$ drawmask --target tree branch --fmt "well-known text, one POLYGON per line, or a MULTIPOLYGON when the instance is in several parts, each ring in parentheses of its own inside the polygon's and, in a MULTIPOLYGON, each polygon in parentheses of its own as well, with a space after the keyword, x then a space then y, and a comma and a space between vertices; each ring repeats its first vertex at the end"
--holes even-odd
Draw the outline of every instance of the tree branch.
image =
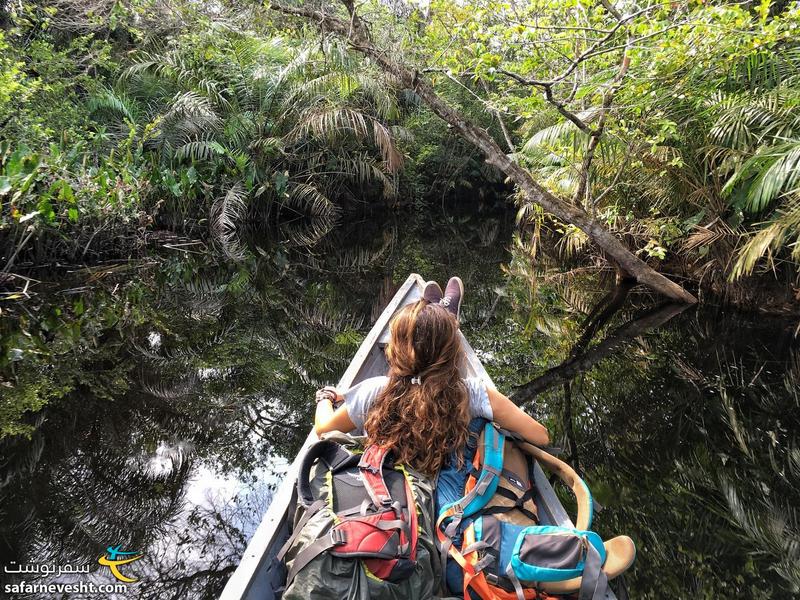
POLYGON ((583 132, 587 134, 591 134, 591 129, 582 119, 567 109, 563 103, 555 99, 553 95, 551 86, 547 85, 544 89, 546 99, 559 113, 578 127, 583 132))
MULTIPOLYGON (((488 102, 483 104, 492 112, 497 119, 510 153, 515 153, 515 146, 508 130, 504 122, 500 111, 488 105, 488 102)), ((490 92, 486 83, 485 80, 481 79, 482 85, 487 96, 489 96, 490 92)))
POLYGON ((620 22, 623 18, 621 13, 607 0, 599 0, 600 4, 611 14, 620 22))
POLYGON ((589 188, 590 169, 598 146, 601 138, 604 132, 607 119, 613 100, 630 65, 630 58, 626 50, 623 55, 619 70, 613 79, 609 87, 604 94, 601 109, 601 113, 597 125, 592 131, 586 153, 584 156, 579 178, 579 184, 574 196, 574 202, 578 203, 585 194, 588 194, 589 188))
POLYGON ((402 65, 372 44, 368 30, 357 14, 351 0, 343 0, 351 17, 349 23, 324 11, 303 7, 291 7, 273 3, 271 7, 275 10, 316 22, 323 30, 332 32, 348 40, 353 48, 373 60, 387 73, 394 76, 405 86, 413 90, 437 116, 449 124, 466 139, 486 155, 486 162, 496 167, 517 185, 529 201, 535 203, 562 221, 574 225, 584 231, 591 240, 623 269, 638 280, 670 298, 683 302, 695 303, 696 299, 680 286, 654 270, 632 253, 613 235, 581 208, 572 205, 555 196, 534 180, 530 173, 506 155, 486 130, 474 124, 456 109, 440 98, 433 88, 418 71, 402 65))
POLYGON ((528 79, 514 72, 504 69, 497 69, 497 72, 504 74, 524 85, 538 87, 542 89, 548 102, 563 116, 572 122, 582 131, 588 135, 591 133, 589 126, 574 113, 568 110, 563 103, 554 98, 552 90, 552 84, 549 82, 528 79))

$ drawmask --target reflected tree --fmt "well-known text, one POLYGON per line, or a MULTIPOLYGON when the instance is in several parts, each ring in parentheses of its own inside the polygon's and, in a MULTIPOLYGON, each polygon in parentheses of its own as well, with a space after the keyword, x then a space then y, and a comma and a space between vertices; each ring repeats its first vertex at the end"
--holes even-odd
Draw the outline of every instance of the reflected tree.
MULTIPOLYGON (((715 598, 720 597, 790 598, 797 593, 798 504, 798 413, 797 344, 791 323, 777 319, 750 320, 734 313, 722 314, 708 308, 678 315, 657 308, 632 319, 628 316, 642 300, 634 296, 602 327, 596 327, 598 310, 575 310, 576 303, 561 292, 560 284, 539 280, 526 310, 564 324, 536 329, 532 337, 547 335, 551 352, 533 358, 541 368, 540 375, 519 382, 516 399, 540 410, 543 405, 557 436, 566 436, 571 452, 579 451, 583 473, 603 509, 595 525, 602 534, 629 533, 639 548, 637 563, 628 577, 635 598, 686 597, 715 598), (565 411, 560 389, 568 390, 571 409, 565 411)), ((572 296, 582 286, 572 285, 572 296)))

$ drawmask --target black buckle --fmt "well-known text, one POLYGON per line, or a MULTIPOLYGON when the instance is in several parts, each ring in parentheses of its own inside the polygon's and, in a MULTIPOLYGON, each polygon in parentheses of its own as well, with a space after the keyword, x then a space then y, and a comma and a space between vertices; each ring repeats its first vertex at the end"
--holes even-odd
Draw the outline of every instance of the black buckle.
POLYGON ((331 540, 334 546, 339 546, 343 545, 347 543, 346 535, 344 531, 338 528, 331 529, 330 536, 331 540))
POLYGON ((381 469, 377 468, 370 464, 365 462, 363 463, 360 462, 358 465, 359 469, 367 471, 375 475, 381 474, 381 469))

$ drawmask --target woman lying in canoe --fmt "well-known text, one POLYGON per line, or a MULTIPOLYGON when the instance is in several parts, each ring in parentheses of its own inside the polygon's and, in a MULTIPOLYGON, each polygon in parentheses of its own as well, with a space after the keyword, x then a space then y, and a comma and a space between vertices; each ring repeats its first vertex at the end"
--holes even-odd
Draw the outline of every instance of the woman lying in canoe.
POLYGON ((546 428, 520 409, 506 397, 477 378, 462 379, 458 370, 464 355, 458 333, 458 320, 464 285, 456 276, 449 281, 444 294, 436 282, 427 282, 422 300, 406 306, 392 319, 390 339, 386 354, 389 365, 388 375, 367 379, 346 391, 324 388, 317 393, 315 428, 317 435, 333 431, 367 433, 367 444, 379 444, 393 449, 397 460, 430 475, 436 474, 453 451, 460 450, 467 442, 469 421, 476 417, 492 420, 501 427, 516 432, 533 444, 543 446, 550 442, 546 428))

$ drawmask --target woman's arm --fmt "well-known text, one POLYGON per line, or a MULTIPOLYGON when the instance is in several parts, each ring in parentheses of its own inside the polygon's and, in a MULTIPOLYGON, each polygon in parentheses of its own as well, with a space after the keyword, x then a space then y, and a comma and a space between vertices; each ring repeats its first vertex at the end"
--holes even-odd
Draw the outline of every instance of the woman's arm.
POLYGON ((494 421, 503 428, 519 434, 526 440, 538 446, 545 446, 549 444, 549 435, 546 428, 522 410, 503 394, 494 389, 487 386, 487 391, 494 421))
MULTIPOLYGON (((324 433, 334 431, 349 432, 355 429, 355 425, 350 418, 345 405, 341 405, 338 409, 334 409, 332 401, 327 398, 318 402, 315 414, 314 427, 315 432, 319 437, 324 433)), ((336 391, 336 402, 343 400, 342 396, 336 391)))

